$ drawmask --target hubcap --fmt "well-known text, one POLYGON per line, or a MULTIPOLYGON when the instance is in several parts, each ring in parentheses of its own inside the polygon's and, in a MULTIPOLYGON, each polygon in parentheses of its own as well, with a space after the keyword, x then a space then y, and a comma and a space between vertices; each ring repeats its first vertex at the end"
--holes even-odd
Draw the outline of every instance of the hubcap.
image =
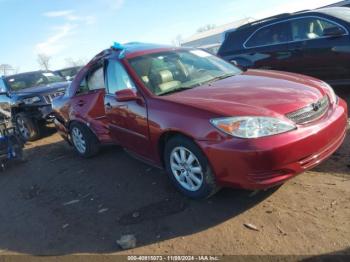
POLYGON ((81 154, 84 154, 86 150, 86 143, 82 133, 81 132, 77 127, 74 127, 72 130, 72 140, 75 147, 81 154))
POLYGON ((174 176, 181 186, 187 190, 192 191, 196 191, 202 186, 203 182, 203 170, 197 158, 191 151, 184 147, 181 146, 174 148, 170 155, 170 163, 172 172, 174 176))
POLYGON ((17 124, 19 131, 24 138, 27 139, 29 138, 30 134, 29 130, 24 120, 25 119, 23 119, 19 117, 18 119, 17 117, 17 124))

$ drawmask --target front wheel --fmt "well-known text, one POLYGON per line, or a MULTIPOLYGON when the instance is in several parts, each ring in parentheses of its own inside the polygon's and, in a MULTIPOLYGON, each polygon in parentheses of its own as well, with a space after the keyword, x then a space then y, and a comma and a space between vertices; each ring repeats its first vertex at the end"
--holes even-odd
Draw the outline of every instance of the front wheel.
POLYGON ((23 141, 33 141, 39 138, 40 136, 40 131, 37 122, 31 118, 30 118, 23 113, 19 113, 15 118, 16 124, 17 129, 20 136, 23 141))
POLYGON ((169 175, 171 180, 178 189, 181 192, 188 197, 195 199, 208 198, 217 192, 219 188, 216 184, 214 175, 210 167, 207 159, 198 146, 194 142, 187 138, 180 136, 176 136, 168 141, 165 147, 164 157, 166 169, 169 175))
POLYGON ((99 143, 97 139, 90 129, 84 125, 79 123, 73 123, 71 126, 70 131, 70 135, 72 143, 77 153, 81 156, 85 158, 88 158, 93 156, 97 154, 99 150, 99 143))

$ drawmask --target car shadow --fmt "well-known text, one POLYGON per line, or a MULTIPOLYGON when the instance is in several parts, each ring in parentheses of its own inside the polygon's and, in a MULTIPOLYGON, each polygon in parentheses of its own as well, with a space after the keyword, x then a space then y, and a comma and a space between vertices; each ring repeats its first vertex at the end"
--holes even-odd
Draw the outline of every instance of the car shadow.
MULTIPOLYGON (((340 97, 345 100, 348 105, 349 108, 350 104, 350 90, 349 86, 335 86, 333 87, 336 94, 340 97)), ((348 109, 348 114, 350 118, 350 113, 348 109)))
POLYGON ((328 261, 332 261, 345 262, 349 261, 350 257, 350 248, 349 248, 339 251, 326 254, 324 254, 316 256, 311 256, 304 259, 299 260, 301 261, 308 262, 321 261, 319 262, 328 261))
POLYGON ((56 133, 57 131, 57 130, 53 124, 46 124, 48 125, 43 125, 41 128, 41 137, 40 139, 48 137, 56 133))
POLYGON ((345 179, 349 179, 350 175, 350 154, 349 150, 350 146, 350 139, 349 128, 348 131, 344 141, 340 148, 325 161, 318 166, 312 169, 312 171, 322 173, 331 173, 334 175, 344 177, 345 179))
POLYGON ((131 234, 136 235, 138 247, 196 233, 224 222, 253 207, 271 195, 273 190, 263 192, 251 197, 250 192, 239 190, 225 189, 208 200, 195 201, 185 198, 173 188, 163 171, 144 164, 132 158, 119 147, 107 147, 97 157, 90 159, 80 159, 64 141, 51 144, 36 147, 26 150, 30 158, 26 163, 10 168, 0 175, 0 228, 0 249, 35 255, 60 255, 76 253, 107 253, 121 251, 116 242, 122 235, 131 234))

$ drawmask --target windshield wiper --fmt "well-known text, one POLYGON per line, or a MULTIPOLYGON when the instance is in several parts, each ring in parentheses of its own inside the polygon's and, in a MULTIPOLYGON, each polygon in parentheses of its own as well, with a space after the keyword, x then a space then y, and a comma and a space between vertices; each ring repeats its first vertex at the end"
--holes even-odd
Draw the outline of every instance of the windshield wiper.
POLYGON ((169 91, 158 94, 160 96, 169 94, 177 92, 184 90, 190 89, 201 86, 205 84, 209 84, 220 80, 234 76, 236 75, 234 74, 226 74, 221 76, 220 76, 210 79, 210 80, 198 83, 188 86, 183 86, 169 91))
POLYGON ((223 75, 220 76, 216 77, 215 77, 209 80, 198 83, 190 86, 186 86, 186 88, 192 88, 201 86, 205 84, 210 84, 217 81, 225 79, 236 75, 234 74, 227 74, 223 75))
POLYGON ((173 89, 169 91, 163 92, 158 94, 158 96, 161 96, 170 94, 185 90, 193 88, 193 86, 189 87, 181 87, 173 89))
POLYGON ((236 75, 234 74, 224 74, 226 75, 219 76, 212 79, 206 82, 206 84, 210 84, 217 81, 225 79, 236 75))

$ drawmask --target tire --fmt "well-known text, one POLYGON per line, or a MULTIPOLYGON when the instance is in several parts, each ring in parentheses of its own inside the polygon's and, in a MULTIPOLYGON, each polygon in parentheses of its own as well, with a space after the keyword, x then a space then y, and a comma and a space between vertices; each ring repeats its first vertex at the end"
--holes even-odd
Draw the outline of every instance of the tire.
POLYGON ((36 140, 41 137, 40 136, 40 131, 39 127, 37 123, 34 119, 30 118, 24 113, 20 113, 15 116, 15 119, 16 127, 20 136, 23 141, 32 141, 36 140))
POLYGON ((166 143, 164 153, 164 159, 165 167, 170 179, 178 190, 186 196, 193 199, 199 199, 208 198, 216 193, 219 189, 215 181, 215 177, 210 167, 208 160, 199 147, 191 140, 182 136, 177 136, 172 138, 166 143), (184 163, 183 158, 188 161, 192 161, 191 164, 184 163), (182 155, 183 149, 185 152, 184 158, 182 155), (177 156, 174 156, 176 152, 177 156))
POLYGON ((75 150, 81 157, 88 158, 95 156, 99 151, 99 142, 98 140, 92 131, 86 126, 82 124, 78 123, 73 123, 70 128, 70 136, 72 144, 75 149, 75 150))

